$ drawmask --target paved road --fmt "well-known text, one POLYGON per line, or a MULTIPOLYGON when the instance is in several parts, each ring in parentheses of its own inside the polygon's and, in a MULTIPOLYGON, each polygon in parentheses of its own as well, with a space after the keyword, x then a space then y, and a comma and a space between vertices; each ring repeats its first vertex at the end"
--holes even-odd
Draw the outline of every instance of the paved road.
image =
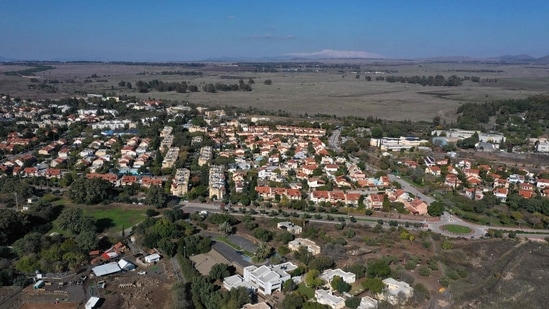
POLYGON ((446 236, 453 237, 481 238, 485 236, 487 231, 485 227, 471 223, 465 221, 457 217, 446 212, 440 217, 440 221, 428 223, 428 228, 435 232, 446 236), (442 227, 448 224, 455 224, 469 227, 472 231, 472 233, 466 235, 460 234, 453 234, 446 231, 442 227))
POLYGON ((328 139, 328 147, 336 151, 340 151, 339 141, 340 137, 341 131, 340 129, 335 129, 337 130, 332 131, 332 133, 328 139))
POLYGON ((399 183, 402 187, 402 189, 415 195, 415 196, 420 198, 429 204, 436 200, 435 199, 422 193, 417 189, 406 181, 391 174, 388 174, 389 178, 391 182, 395 181, 399 183))
MULTIPOLYGON (((521 231, 525 233, 518 236, 530 238, 545 238, 549 234, 549 230, 518 229, 511 227, 488 227, 468 222, 461 219, 446 212, 440 218, 422 217, 417 217, 404 219, 380 217, 355 215, 354 216, 357 220, 356 224, 374 226, 378 224, 379 218, 385 222, 394 220, 402 224, 409 222, 420 222, 426 225, 420 229, 430 229, 435 232, 453 238, 463 237, 470 238, 480 238, 485 236, 488 229, 495 229, 521 231), (450 233, 441 228, 447 224, 454 224, 463 225, 469 227, 473 232, 467 235, 450 233)), ((182 208, 186 211, 190 213, 197 211, 206 210, 210 212, 219 213, 223 212, 218 205, 203 203, 190 203, 182 208)), ((325 224, 337 224, 341 222, 336 217, 344 217, 349 224, 349 219, 347 215, 337 214, 330 214, 335 220, 318 219, 310 218, 309 222, 325 224)), ((241 212, 230 213, 235 216, 245 216, 241 212)), ((265 215, 257 214, 251 216, 265 218, 265 215)), ((301 217, 305 212, 299 211, 295 211, 301 217)), ((390 228, 389 224, 384 224, 383 228, 390 228)), ((314 215, 312 212, 307 214, 314 215)), ((324 212, 323 217, 327 216, 324 212)))

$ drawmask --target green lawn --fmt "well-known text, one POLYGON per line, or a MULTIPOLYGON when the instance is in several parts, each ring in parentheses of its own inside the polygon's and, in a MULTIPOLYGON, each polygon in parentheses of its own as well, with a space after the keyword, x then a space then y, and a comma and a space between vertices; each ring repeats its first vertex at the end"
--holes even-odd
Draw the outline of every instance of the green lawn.
POLYGON ((314 289, 306 286, 304 283, 299 283, 298 286, 297 291, 298 293, 307 297, 307 299, 312 299, 314 296, 314 289))
POLYGON ((146 208, 139 208, 137 207, 133 208, 114 206, 99 206, 83 206, 81 207, 86 215, 89 215, 97 219, 97 225, 100 231, 107 231, 112 230, 117 231, 121 231, 122 228, 127 229, 145 219, 145 214, 146 208))
POLYGON ((448 224, 442 226, 443 229, 451 233, 458 234, 469 234, 473 232, 469 227, 461 225, 453 224, 448 224))

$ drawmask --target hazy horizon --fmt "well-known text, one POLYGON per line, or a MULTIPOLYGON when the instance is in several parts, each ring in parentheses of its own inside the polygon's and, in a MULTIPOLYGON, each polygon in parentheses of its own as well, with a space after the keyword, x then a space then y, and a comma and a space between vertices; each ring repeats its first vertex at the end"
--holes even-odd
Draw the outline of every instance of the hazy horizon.
POLYGON ((505 55, 527 54, 536 58, 549 55, 549 42, 545 39, 545 29, 549 29, 549 1, 462 1, 456 2, 434 1, 377 1, 296 1, 257 2, 235 1, 210 1, 191 3, 171 0, 154 3, 139 1, 128 2, 114 1, 79 2, 63 0, 51 2, 30 0, 17 2, 1 1, 0 10, 4 13, 0 23, 0 35, 3 39, 0 49, 0 57, 18 60, 157 61, 198 61, 212 59, 250 59, 296 57, 331 58, 374 58, 407 59, 446 57, 490 58, 505 55))

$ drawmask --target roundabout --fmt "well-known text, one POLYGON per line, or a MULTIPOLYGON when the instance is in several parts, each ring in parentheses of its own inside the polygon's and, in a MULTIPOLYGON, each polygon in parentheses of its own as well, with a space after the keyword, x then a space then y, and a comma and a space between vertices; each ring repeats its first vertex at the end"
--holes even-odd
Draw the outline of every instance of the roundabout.
POLYGON ((467 226, 458 224, 447 224, 440 226, 441 229, 449 233, 461 235, 467 235, 473 233, 473 230, 467 226))

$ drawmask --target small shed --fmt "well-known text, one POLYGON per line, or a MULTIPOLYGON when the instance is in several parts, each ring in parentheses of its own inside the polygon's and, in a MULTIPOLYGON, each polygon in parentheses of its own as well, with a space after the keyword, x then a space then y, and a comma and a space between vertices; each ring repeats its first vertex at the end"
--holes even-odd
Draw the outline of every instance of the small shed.
POLYGON ((160 256, 158 253, 156 253, 146 256, 145 257, 145 262, 148 263, 154 263, 159 261, 161 257, 160 256))
POLYGON ((40 280, 38 281, 34 284, 33 288, 36 289, 42 288, 45 284, 45 281, 44 280, 40 280))
POLYGON ((92 309, 96 308, 97 304, 99 303, 100 299, 99 297, 92 296, 87 302, 85 305, 85 309, 92 309))
POLYGON ((123 270, 130 271, 135 269, 137 267, 134 264, 124 259, 120 259, 118 262, 119 267, 123 270))

